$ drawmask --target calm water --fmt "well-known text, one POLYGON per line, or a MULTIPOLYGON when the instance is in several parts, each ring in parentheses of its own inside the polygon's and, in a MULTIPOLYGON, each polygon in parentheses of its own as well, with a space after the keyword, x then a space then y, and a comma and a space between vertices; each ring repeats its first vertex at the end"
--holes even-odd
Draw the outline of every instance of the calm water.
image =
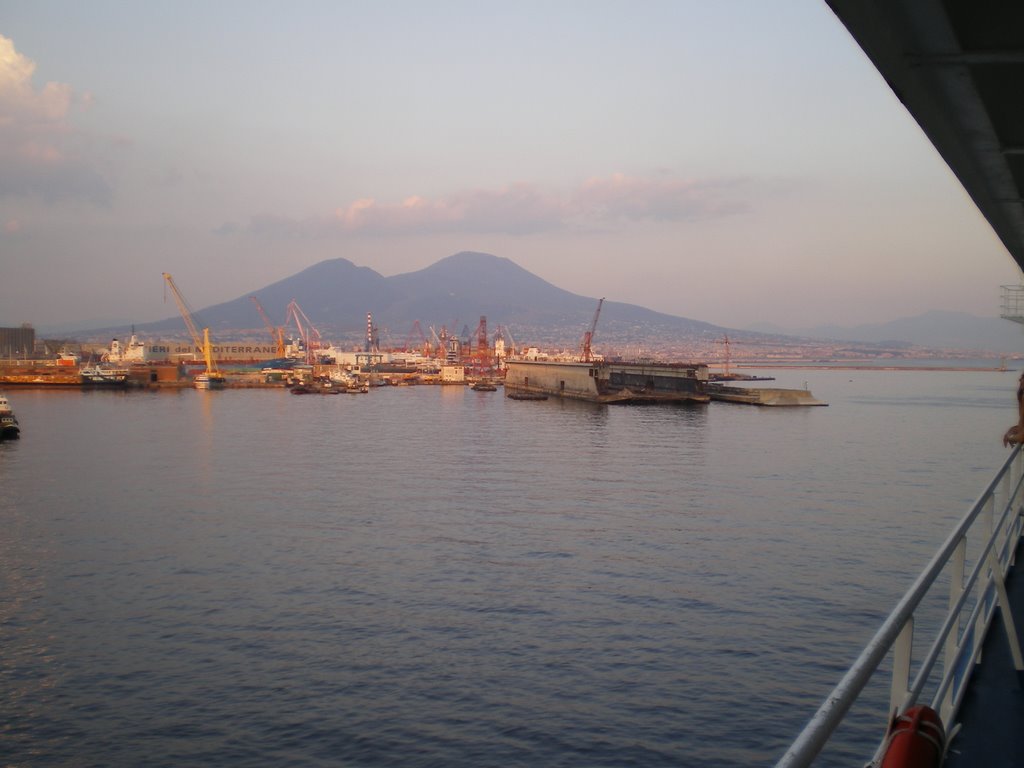
MULTIPOLYGON (((778 386, 808 386, 831 407, 785 411, 713 403, 704 407, 597 407, 578 403, 510 401, 498 394, 437 387, 379 389, 362 396, 294 397, 283 391, 82 392, 8 391, 24 431, 19 442, 0 444, 0 763, 16 766, 668 766, 773 765, 1006 455, 999 436, 1016 419, 1016 374, 984 372, 788 371, 778 371, 778 386)), ((884 716, 867 714, 854 720, 824 764, 861 765, 882 733, 884 716)))

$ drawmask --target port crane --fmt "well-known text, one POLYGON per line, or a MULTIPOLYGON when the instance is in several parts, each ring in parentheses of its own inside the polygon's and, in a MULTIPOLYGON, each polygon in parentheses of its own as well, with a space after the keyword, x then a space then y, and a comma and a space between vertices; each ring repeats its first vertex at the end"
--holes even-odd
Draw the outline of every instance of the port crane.
POLYGON ((430 346, 424 334, 418 319, 416 319, 404 343, 403 351, 410 352, 414 350, 423 354, 424 357, 430 357, 430 346), (413 347, 414 340, 419 340, 419 348, 413 347))
POLYGON ((208 327, 204 327, 201 337, 186 302, 169 273, 163 273, 165 287, 169 288, 196 348, 202 349, 206 369, 206 381, 212 386, 222 386, 226 378, 218 370, 213 356, 208 327))
POLYGON ((731 342, 727 334, 725 334, 723 340, 718 342, 724 345, 724 377, 728 379, 731 375, 730 364, 731 362, 730 347, 731 342))
POLYGON ((316 351, 321 347, 321 339, 319 331, 314 327, 309 319, 301 309, 294 299, 288 305, 286 317, 294 320, 304 347, 306 363, 312 363, 316 358, 316 351))
POLYGON ((446 329, 443 325, 439 335, 432 325, 429 328, 433 342, 433 356, 439 359, 443 359, 445 354, 447 335, 446 329))
POLYGON ((591 324, 589 329, 584 335, 582 343, 582 360, 585 362, 592 362, 591 344, 603 303, 604 299, 603 296, 599 301, 591 324))
POLYGON ((277 358, 283 358, 285 355, 285 350, 284 331, 283 327, 276 327, 272 324, 258 299, 254 296, 249 297, 254 303, 258 312, 262 319, 275 344, 277 358))
POLYGON ((503 340, 507 337, 508 344, 505 351, 507 355, 514 355, 515 353, 516 343, 510 329, 506 326, 499 325, 495 335, 495 342, 499 337, 503 340))
POLYGON ((475 338, 475 346, 472 350, 472 356, 477 367, 483 369, 489 368, 492 364, 487 327, 487 320, 486 316, 481 316, 479 323, 473 335, 475 338))

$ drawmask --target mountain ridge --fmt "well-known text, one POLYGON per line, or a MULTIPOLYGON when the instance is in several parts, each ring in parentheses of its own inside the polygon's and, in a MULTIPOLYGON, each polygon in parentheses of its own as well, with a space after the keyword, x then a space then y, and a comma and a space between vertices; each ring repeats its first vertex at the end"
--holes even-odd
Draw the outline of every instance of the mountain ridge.
MULTIPOLYGON (((263 332, 263 324, 249 297, 256 297, 274 324, 284 325, 285 308, 293 299, 325 338, 362 338, 365 334, 367 312, 371 312, 375 322, 400 335, 419 321, 424 332, 431 326, 457 333, 464 327, 476 328, 482 316, 492 323, 524 329, 539 341, 577 337, 593 315, 598 299, 578 295, 551 284, 504 257, 465 250, 442 259, 422 269, 389 277, 340 257, 322 261, 281 280, 228 301, 191 311, 197 327, 209 327, 213 336, 241 329, 263 332)), ((664 314, 624 302, 604 301, 602 331, 647 325, 651 334, 723 333, 725 329, 697 320, 664 314)), ((133 325, 138 334, 184 331, 181 316, 176 315, 157 321, 133 325)), ((97 336, 123 335, 128 329, 123 325, 79 331, 97 336)))
POLYGON ((881 344, 896 342, 910 343, 921 347, 990 350, 1006 353, 1024 353, 1024 331, 1019 324, 997 317, 983 317, 966 313, 947 310, 931 310, 924 313, 884 322, 845 326, 831 324, 800 328, 789 328, 767 323, 754 324, 751 329, 759 332, 825 340, 864 342, 881 344))
MULTIPOLYGON (((342 257, 324 260, 257 290, 192 313, 198 327, 209 327, 214 338, 243 331, 262 335, 266 329, 249 297, 256 297, 275 325, 285 325, 285 309, 293 299, 325 338, 347 343, 364 339, 368 311, 392 342, 404 339, 418 323, 423 333, 443 327, 456 334, 477 328, 481 317, 487 317, 492 329, 499 324, 514 331, 522 342, 559 345, 578 341, 591 322, 598 300, 558 288, 505 257, 464 250, 439 260, 422 269, 387 277, 342 257)), ((833 325, 802 329, 786 329, 766 324, 745 328, 729 328, 686 317, 665 314, 629 303, 606 300, 603 305, 598 338, 634 345, 667 340, 700 340, 704 345, 727 334, 735 340, 827 340, 899 348, 911 345, 941 349, 987 350, 1009 355, 1024 351, 1024 339, 1019 328, 1007 321, 939 310, 896 321, 845 328, 833 325)), ((176 313, 162 320, 130 326, 137 333, 183 335, 185 325, 176 313)), ((129 324, 77 331, 96 339, 127 335, 129 324)))

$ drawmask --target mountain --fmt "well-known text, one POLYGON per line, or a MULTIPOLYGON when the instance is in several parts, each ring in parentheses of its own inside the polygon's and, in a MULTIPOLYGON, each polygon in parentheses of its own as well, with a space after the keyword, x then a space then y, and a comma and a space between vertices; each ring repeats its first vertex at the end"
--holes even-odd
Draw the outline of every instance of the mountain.
MULTIPOLYGON (((375 326, 389 331, 393 341, 402 341, 418 320, 424 333, 445 326, 456 335, 468 327, 471 333, 478 325, 481 317, 486 316, 492 329, 498 324, 528 333, 528 338, 539 343, 578 341, 592 320, 598 299, 571 293, 541 279, 506 258, 475 252, 459 252, 418 271, 386 277, 367 267, 358 267, 343 257, 324 261, 250 294, 193 312, 198 327, 209 327, 214 338, 242 330, 263 331, 263 324, 249 296, 255 296, 275 323, 284 324, 285 309, 293 299, 326 339, 355 340, 365 337, 366 313, 372 312, 375 326)), ((600 320, 600 337, 608 338, 632 332, 636 342, 648 338, 722 334, 725 329, 706 323, 656 312, 634 305, 606 300, 600 320)), ((183 320, 176 314, 164 320, 135 326, 136 332, 146 335, 183 333, 183 320)), ((99 339, 126 333, 126 328, 102 328, 87 332, 99 339)))
POLYGON ((888 322, 847 327, 832 325, 822 325, 800 329, 787 329, 767 324, 760 324, 751 329, 759 332, 790 335, 818 339, 829 339, 878 343, 900 342, 937 349, 987 350, 1009 354, 1024 353, 1024 331, 1020 325, 1000 318, 982 317, 965 313, 937 310, 888 322))
MULTIPOLYGON (((359 267, 344 258, 326 260, 257 291, 193 313, 198 327, 209 327, 215 339, 267 333, 249 295, 255 296, 275 324, 285 325, 285 309, 293 299, 325 339, 342 345, 361 342, 365 335, 367 312, 371 312, 385 347, 408 341, 416 322, 425 336, 431 327, 460 335, 471 334, 485 315, 492 330, 501 324, 520 341, 545 346, 575 346, 592 321, 598 300, 560 289, 506 259, 485 253, 460 252, 420 270, 386 278, 368 267, 359 267)), ((833 340, 858 343, 866 354, 898 351, 914 345, 933 349, 984 350, 1001 354, 1017 354, 1024 350, 1024 332, 1011 322, 959 313, 938 311, 890 322, 852 327, 825 326, 803 329, 785 329, 764 325, 748 330, 729 329, 692 319, 664 314, 624 302, 604 301, 597 336, 601 342, 620 347, 689 344, 700 341, 707 350, 727 333, 732 340, 761 346, 806 346, 806 340, 833 340)), ((142 336, 184 336, 185 326, 177 313, 161 321, 134 326, 142 336)), ((97 341, 128 334, 128 326, 110 326, 77 333, 97 341)), ((827 351, 831 341, 820 344, 827 351)))

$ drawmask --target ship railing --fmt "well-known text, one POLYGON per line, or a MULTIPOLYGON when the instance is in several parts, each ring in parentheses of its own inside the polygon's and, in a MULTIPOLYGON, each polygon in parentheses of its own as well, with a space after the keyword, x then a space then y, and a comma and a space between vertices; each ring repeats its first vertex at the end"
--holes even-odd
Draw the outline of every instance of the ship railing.
MULTIPOLYGON (((891 657, 891 680, 888 711, 894 717, 921 703, 935 709, 951 733, 974 666, 980 659, 981 645, 999 606, 1015 666, 1020 674, 1024 665, 1004 582, 1021 539, 1024 472, 1024 455, 1018 445, 972 507, 957 525, 775 767, 794 768, 812 765, 878 668, 891 657), (914 641, 915 619, 924 609, 928 596, 941 601, 939 590, 948 585, 948 601, 944 619, 941 614, 929 622, 935 633, 914 641)), ((886 740, 883 736, 868 766, 879 764, 886 740)))

